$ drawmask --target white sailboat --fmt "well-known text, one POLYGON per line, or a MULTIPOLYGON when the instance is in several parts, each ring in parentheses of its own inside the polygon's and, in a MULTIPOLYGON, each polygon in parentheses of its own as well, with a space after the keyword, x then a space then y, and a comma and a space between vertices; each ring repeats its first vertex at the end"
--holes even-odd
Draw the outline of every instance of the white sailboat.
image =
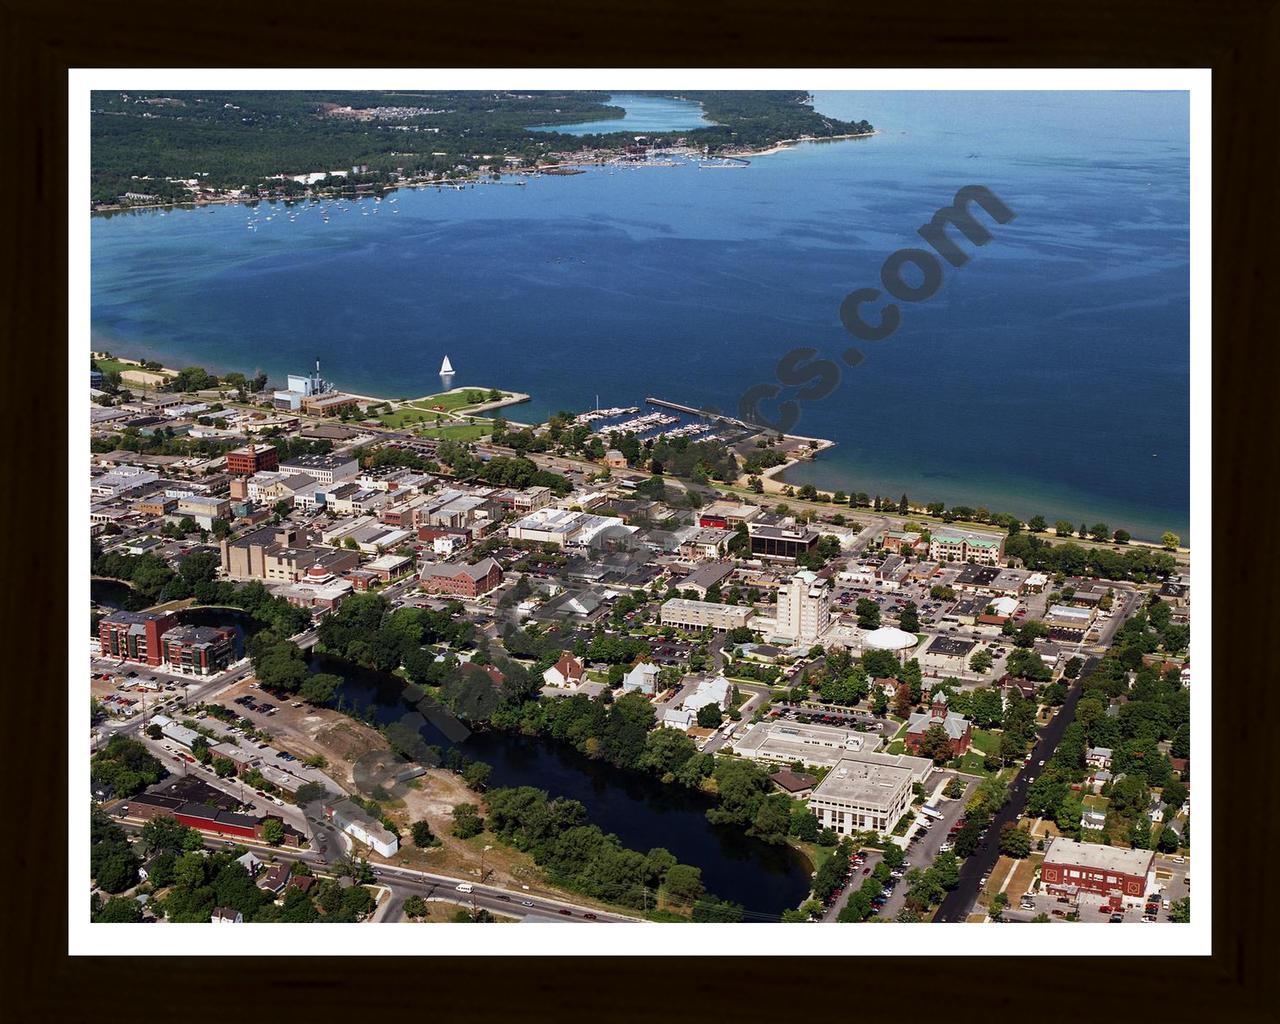
POLYGON ((447 355, 444 358, 440 371, 440 375, 450 375, 455 372, 447 355))

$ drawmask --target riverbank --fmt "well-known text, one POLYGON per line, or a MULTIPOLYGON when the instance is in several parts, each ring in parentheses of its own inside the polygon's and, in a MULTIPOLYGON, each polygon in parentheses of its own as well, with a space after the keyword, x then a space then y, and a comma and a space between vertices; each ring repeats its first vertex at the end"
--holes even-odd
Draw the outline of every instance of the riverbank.
MULTIPOLYGON (((550 884, 529 855, 495 841, 489 833, 463 840, 453 835, 453 808, 466 802, 484 809, 484 793, 469 787, 457 773, 443 768, 430 768, 379 804, 401 832, 401 848, 389 859, 365 850, 371 863, 383 863, 458 876, 472 876, 488 884, 569 901, 607 911, 631 914, 631 908, 611 905, 550 884), (426 821, 439 844, 423 848, 414 845, 410 831, 415 821, 426 821)), ((294 709, 289 702, 281 701, 275 714, 264 726, 297 756, 317 756, 325 758, 327 774, 347 792, 366 797, 356 779, 357 765, 392 756, 392 747, 380 730, 343 711, 306 704, 294 709)), ((220 703, 232 702, 243 693, 258 698, 262 692, 251 687, 252 676, 221 695, 220 703)))

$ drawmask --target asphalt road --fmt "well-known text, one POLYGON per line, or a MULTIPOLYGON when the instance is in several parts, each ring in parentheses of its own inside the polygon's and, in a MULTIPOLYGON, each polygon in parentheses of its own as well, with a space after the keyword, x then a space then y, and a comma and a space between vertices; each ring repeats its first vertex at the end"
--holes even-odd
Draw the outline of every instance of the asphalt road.
MULTIPOLYGON (((1011 786, 1009 799, 996 814, 973 855, 966 859, 961 867, 959 884, 943 900, 933 920, 941 922, 962 922, 966 920, 981 888, 981 879, 993 870, 1000 856, 999 835, 1002 826, 1019 818, 1024 810, 1029 779, 1039 775, 1042 761, 1047 762, 1057 747, 1066 728, 1074 718, 1076 706, 1083 690, 1079 678, 1069 690, 1064 703, 1055 716, 1043 728, 1032 750, 1030 765, 1018 774, 1011 786)), ((1090 656, 1081 673, 1081 678, 1091 672, 1098 659, 1090 656)))
MULTIPOLYGON (((1030 766, 1019 773, 1011 787, 1009 799, 996 815, 982 839, 976 852, 962 864, 959 884, 943 901, 935 917, 939 922, 963 922, 971 911, 981 886, 981 879, 994 869, 999 857, 999 832, 1004 823, 1018 820, 1025 808, 1027 787, 1030 780, 1039 775, 1042 761, 1048 763, 1068 725, 1074 720, 1076 705, 1081 695, 1081 681, 1093 671, 1100 659, 1096 654, 1088 653, 1078 679, 1070 688, 1063 705, 1041 732, 1031 754, 1030 766)), ((1122 589, 1122 603, 1104 627, 1098 649, 1109 643, 1120 625, 1137 610, 1141 594, 1130 586, 1122 589)))
MULTIPOLYGON (((378 865, 373 867, 377 882, 392 890, 393 898, 401 904, 406 895, 434 896, 518 918, 537 916, 578 923, 645 923, 640 919, 598 910, 538 894, 483 885, 467 879, 422 872, 406 868, 378 865), (465 882, 472 884, 472 892, 459 892, 456 886, 465 882)), ((325 860, 314 851, 266 847, 261 844, 205 836, 205 847, 219 849, 240 845, 285 863, 301 861, 322 870, 326 867, 325 860)), ((128 832, 139 833, 142 828, 142 822, 117 819, 117 824, 128 832)))
POLYGON ((471 893, 458 892, 456 886, 465 880, 389 866, 378 866, 373 869, 378 881, 392 889, 393 897, 403 903, 403 897, 409 895, 431 896, 517 918, 532 916, 549 917, 573 923, 634 923, 640 919, 589 909, 575 904, 521 891, 508 890, 494 886, 486 886, 473 882, 471 893))

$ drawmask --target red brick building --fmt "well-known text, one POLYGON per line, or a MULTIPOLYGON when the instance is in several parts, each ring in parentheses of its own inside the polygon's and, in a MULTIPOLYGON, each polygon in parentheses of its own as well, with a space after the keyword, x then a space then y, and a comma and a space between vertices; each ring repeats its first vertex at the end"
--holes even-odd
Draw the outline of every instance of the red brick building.
POLYGON ((231 476, 251 476, 259 472, 277 470, 279 465, 278 450, 272 446, 258 446, 251 444, 245 447, 228 452, 226 458, 226 469, 231 476))
POLYGON ((1041 880, 1049 893, 1069 898, 1074 903, 1087 902, 1117 910, 1126 905, 1141 906, 1154 883, 1154 851, 1138 849, 1123 849, 1099 844, 1081 843, 1058 836, 1047 849, 1041 872, 1041 880))
POLYGON ((231 628, 184 625, 168 630, 163 636, 164 660, 175 668, 203 675, 223 670, 233 659, 235 631, 231 628))
POLYGON ((421 587, 430 593, 441 593, 470 598, 475 598, 495 588, 501 583, 503 571, 500 565, 493 558, 486 558, 474 565, 444 563, 425 567, 421 576, 421 587))
POLYGON ((912 714, 908 720, 907 731, 904 737, 904 745, 911 754, 917 754, 921 743, 931 727, 938 726, 944 730, 950 743, 952 757, 960 757, 970 749, 972 729, 970 721, 959 714, 949 710, 945 691, 934 698, 929 711, 912 714))
POLYGON ((151 613, 116 611, 104 617, 99 623, 100 655, 159 667, 164 659, 164 650, 161 637, 177 625, 177 618, 171 613, 151 613))

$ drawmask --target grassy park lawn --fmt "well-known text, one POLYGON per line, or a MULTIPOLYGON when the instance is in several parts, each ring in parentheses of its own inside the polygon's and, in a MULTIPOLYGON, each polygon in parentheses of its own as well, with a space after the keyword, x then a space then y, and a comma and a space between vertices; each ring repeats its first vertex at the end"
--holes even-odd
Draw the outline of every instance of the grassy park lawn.
POLYGON ((834 847, 825 847, 818 844, 794 839, 788 841, 796 848, 811 862, 813 872, 815 872, 834 854, 834 847))
POLYGON ((488 436, 492 431, 492 424, 486 423, 460 423, 458 424, 447 424, 441 427, 432 427, 424 429, 418 431, 419 436, 437 439, 449 439, 463 441, 473 441, 488 436))
POLYGON ((390 413, 383 413, 378 418, 384 426, 394 429, 399 429, 410 425, 425 424, 434 424, 436 419, 436 413, 410 407, 402 407, 390 413))
POLYGON ((999 741, 999 734, 988 730, 976 729, 972 732, 971 746, 985 755, 996 751, 999 741))
POLYGON ((100 358, 94 361, 97 369, 104 373, 111 372, 121 372, 125 370, 140 370, 141 366, 135 362, 128 362, 118 359, 100 358))
MULTIPOLYGON (((444 411, 451 412, 471 406, 487 403, 490 389, 476 387, 454 392, 439 393, 408 403, 415 408, 430 412, 444 411), (473 395, 479 395, 479 401, 472 400, 473 395)), ((510 392, 502 392, 504 398, 510 392)))
POLYGON ((980 776, 994 774, 984 768, 985 755, 972 749, 959 759, 948 763, 953 767, 964 773, 980 776))

